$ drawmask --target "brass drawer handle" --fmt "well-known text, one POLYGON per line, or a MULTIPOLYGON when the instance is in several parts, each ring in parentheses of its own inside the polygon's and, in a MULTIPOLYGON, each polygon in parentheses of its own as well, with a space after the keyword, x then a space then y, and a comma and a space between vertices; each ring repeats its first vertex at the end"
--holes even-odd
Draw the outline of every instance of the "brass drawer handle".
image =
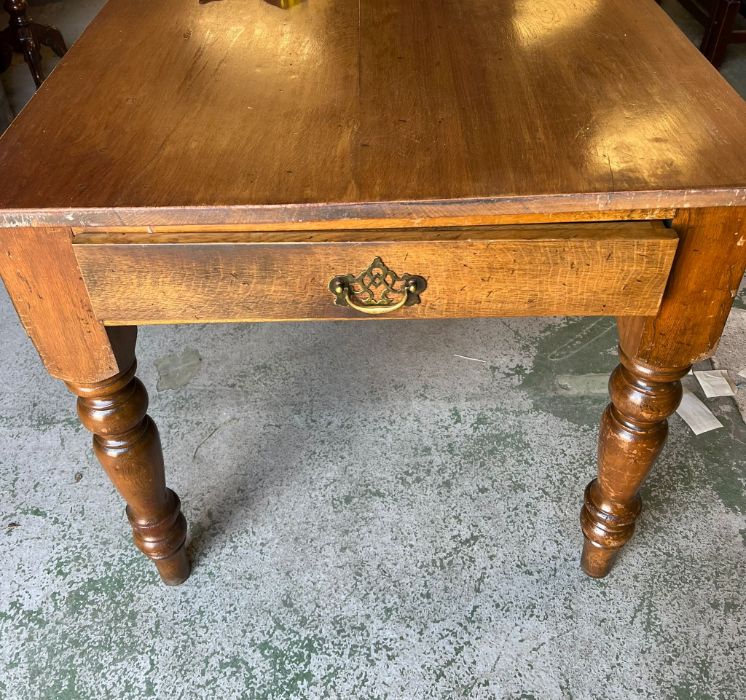
POLYGON ((405 274, 401 276, 389 269, 383 262, 380 257, 376 257, 372 264, 356 277, 352 275, 335 276, 330 282, 329 289, 335 296, 335 304, 342 306, 348 306, 361 313, 369 315, 381 315, 396 311, 404 307, 420 303, 420 294, 426 290, 427 281, 421 276, 405 274))

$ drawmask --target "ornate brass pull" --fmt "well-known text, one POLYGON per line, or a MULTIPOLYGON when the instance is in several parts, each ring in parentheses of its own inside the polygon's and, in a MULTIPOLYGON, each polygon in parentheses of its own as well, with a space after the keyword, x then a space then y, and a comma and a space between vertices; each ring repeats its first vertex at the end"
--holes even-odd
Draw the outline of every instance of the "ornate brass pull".
POLYGON ((341 306, 348 306, 361 313, 372 315, 381 315, 396 311, 404 307, 420 303, 420 294, 426 290, 427 282, 423 277, 406 274, 400 276, 388 268, 378 256, 367 269, 356 277, 349 275, 333 277, 328 288, 336 296, 335 303, 341 306))
POLYGON ((371 315, 381 315, 395 311, 403 307, 408 300, 408 293, 416 293, 416 283, 412 282, 405 288, 405 292, 399 301, 391 305, 380 306, 376 304, 362 305, 356 304, 350 296, 349 287, 346 282, 335 279, 338 283, 335 287, 333 291, 344 300, 345 304, 359 312, 371 315))

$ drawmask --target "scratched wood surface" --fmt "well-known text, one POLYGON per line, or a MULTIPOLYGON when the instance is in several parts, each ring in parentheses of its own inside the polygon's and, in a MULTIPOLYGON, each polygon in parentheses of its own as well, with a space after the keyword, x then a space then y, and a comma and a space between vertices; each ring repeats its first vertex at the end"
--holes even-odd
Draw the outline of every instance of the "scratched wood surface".
POLYGON ((204 4, 179 0, 111 0, 0 141, 0 167, 5 177, 0 199, 0 224, 129 225, 172 225, 401 218, 426 224, 429 218, 724 205, 746 201, 746 109, 743 102, 651 0, 441 0, 421 3, 408 0, 309 0, 286 11, 261 0, 226 0, 204 4))
POLYGON ((97 318, 110 325, 133 324, 366 318, 353 309, 336 305, 328 286, 335 276, 359 275, 379 256, 393 272, 423 276, 428 282, 420 304, 395 311, 396 318, 430 318, 539 315, 651 315, 657 312, 677 245, 677 236, 660 222, 570 226, 563 235, 559 226, 531 227, 524 233, 515 227, 508 236, 500 229, 472 234, 470 238, 411 240, 409 231, 402 240, 383 240, 376 234, 370 240, 338 241, 339 232, 332 234, 331 241, 294 242, 170 243, 82 243, 73 245, 97 318))

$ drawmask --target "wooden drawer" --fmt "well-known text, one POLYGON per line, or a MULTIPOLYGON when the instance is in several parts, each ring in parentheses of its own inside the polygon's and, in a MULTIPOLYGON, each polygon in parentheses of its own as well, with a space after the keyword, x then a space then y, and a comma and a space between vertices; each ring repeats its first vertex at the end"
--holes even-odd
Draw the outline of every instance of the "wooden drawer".
POLYGON ((653 315, 659 306, 677 245, 676 234, 659 222, 628 222, 432 230, 154 234, 86 233, 76 237, 74 248, 97 317, 109 325, 204 322, 368 318, 366 314, 344 305, 344 297, 329 290, 333 277, 359 278, 349 290, 349 299, 359 307, 375 298, 384 303, 401 301, 405 293, 400 279, 386 297, 381 296, 385 286, 376 278, 367 286, 373 297, 362 291, 363 274, 377 259, 397 276, 414 275, 427 281, 418 302, 375 318, 425 318, 572 315, 653 315))

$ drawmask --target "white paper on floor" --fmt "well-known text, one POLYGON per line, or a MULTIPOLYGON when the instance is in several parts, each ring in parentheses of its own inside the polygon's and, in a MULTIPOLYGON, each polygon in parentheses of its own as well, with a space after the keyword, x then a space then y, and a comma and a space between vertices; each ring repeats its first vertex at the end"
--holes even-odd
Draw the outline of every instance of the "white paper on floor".
POLYGON ((729 396, 736 396, 736 388, 731 381, 728 375, 728 370, 709 370, 707 371, 695 371, 694 374, 701 386, 707 398, 711 398, 729 396))
POLYGON ((723 427, 721 423, 700 399, 696 395, 685 389, 681 403, 676 411, 679 415, 693 431, 697 435, 719 428, 723 427))

